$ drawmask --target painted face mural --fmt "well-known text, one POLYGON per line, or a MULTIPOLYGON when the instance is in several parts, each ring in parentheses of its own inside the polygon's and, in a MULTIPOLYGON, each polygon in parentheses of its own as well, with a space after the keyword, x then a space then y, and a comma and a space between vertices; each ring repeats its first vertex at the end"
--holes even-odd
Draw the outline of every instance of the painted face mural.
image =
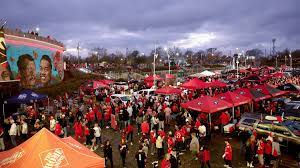
POLYGON ((45 85, 44 86, 49 84, 51 82, 52 72, 51 73, 52 69, 52 65, 51 60, 48 55, 43 55, 40 62, 40 80, 41 84, 45 85))
POLYGON ((1 62, 0 71, 0 81, 7 80, 11 80, 20 79, 20 85, 24 88, 33 88, 47 86, 61 81, 64 75, 62 54, 64 47, 35 40, 30 41, 31 39, 24 37, 5 36, 5 39, 3 31, 1 37, 1 29, 0 32, 0 64, 1 62))

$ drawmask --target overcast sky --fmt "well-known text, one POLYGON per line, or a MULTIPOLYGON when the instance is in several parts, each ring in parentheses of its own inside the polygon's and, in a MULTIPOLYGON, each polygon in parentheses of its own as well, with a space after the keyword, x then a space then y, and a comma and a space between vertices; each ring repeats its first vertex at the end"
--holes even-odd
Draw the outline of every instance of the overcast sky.
POLYGON ((8 21, 8 27, 15 28, 21 28, 25 31, 39 27, 41 35, 50 35, 61 41, 65 44, 67 51, 74 52, 79 41, 82 49, 82 54, 86 55, 88 50, 94 47, 102 47, 107 48, 109 52, 113 52, 117 51, 125 52, 126 48, 130 50, 138 49, 142 52, 149 53, 154 47, 155 42, 164 47, 171 47, 175 46, 184 49, 189 49, 198 50, 213 47, 217 48, 225 53, 229 53, 229 50, 246 50, 252 48, 257 48, 266 49, 269 53, 272 38, 277 38, 276 45, 278 49, 289 48, 294 49, 299 48, 300 40, 300 0, 3 0, 0 7, 1 17, 8 21))

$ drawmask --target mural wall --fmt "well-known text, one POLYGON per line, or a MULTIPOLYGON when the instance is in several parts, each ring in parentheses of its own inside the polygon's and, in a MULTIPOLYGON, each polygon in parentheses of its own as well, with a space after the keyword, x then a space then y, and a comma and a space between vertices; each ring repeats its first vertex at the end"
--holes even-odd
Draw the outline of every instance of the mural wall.
POLYGON ((41 87, 53 84, 58 82, 63 79, 63 61, 62 54, 63 50, 58 50, 54 48, 49 47, 45 47, 39 44, 32 43, 26 42, 23 43, 20 39, 16 40, 12 40, 5 37, 4 41, 2 37, 2 44, 1 41, 1 31, 0 33, 0 48, 2 52, 0 59, 1 62, 0 73, 1 74, 0 81, 16 80, 16 79, 20 80, 20 83, 23 88, 32 88, 41 87))

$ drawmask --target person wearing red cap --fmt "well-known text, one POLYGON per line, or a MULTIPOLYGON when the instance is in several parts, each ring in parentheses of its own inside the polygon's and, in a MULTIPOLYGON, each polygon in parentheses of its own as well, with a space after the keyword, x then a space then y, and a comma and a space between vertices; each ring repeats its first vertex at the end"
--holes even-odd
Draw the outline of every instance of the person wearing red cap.
POLYGON ((225 162, 225 163, 224 167, 231 168, 232 166, 232 148, 229 142, 227 141, 229 140, 225 140, 225 144, 226 144, 225 148, 225 152, 224 152, 223 156, 222 156, 225 162))

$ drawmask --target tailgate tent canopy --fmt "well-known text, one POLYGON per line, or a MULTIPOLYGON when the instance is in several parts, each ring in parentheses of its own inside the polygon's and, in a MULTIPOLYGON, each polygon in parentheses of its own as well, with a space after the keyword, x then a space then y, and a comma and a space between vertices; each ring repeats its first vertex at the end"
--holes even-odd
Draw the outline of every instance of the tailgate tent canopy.
POLYGON ((73 146, 65 142, 61 139, 49 131, 45 128, 42 129, 32 137, 23 143, 16 147, 8 151, 0 152, 0 167, 16 167, 20 168, 37 167, 54 167, 77 168, 95 168, 104 167, 105 163, 104 159, 96 155, 92 152, 88 150, 78 150, 77 147, 86 148, 83 146, 81 146, 73 141, 73 146), (78 146, 74 147, 74 142, 78 146))
POLYGON ((180 87, 192 90, 201 89, 209 87, 210 86, 206 83, 197 78, 193 78, 195 79, 191 79, 191 80, 184 83, 180 86, 180 87))
POLYGON ((31 90, 25 90, 21 91, 18 95, 14 96, 11 97, 6 100, 6 103, 11 104, 22 104, 31 103, 35 101, 38 101, 43 100, 48 98, 48 96, 43 94, 39 94, 31 90))
POLYGON ((235 106, 239 106, 244 104, 251 103, 252 99, 248 97, 240 95, 236 93, 232 92, 224 92, 226 93, 222 93, 215 96, 215 97, 220 99, 223 100, 224 100, 234 105, 235 106))
POLYGON ((208 96, 203 96, 205 97, 198 98, 185 103, 181 104, 182 107, 187 107, 185 108, 201 112, 208 113, 214 113, 225 109, 230 108, 234 105, 230 103, 223 100, 221 100, 217 98, 208 96))
POLYGON ((155 93, 164 95, 168 95, 177 94, 177 95, 181 93, 181 91, 183 90, 179 89, 169 86, 167 86, 156 90, 155 93))

